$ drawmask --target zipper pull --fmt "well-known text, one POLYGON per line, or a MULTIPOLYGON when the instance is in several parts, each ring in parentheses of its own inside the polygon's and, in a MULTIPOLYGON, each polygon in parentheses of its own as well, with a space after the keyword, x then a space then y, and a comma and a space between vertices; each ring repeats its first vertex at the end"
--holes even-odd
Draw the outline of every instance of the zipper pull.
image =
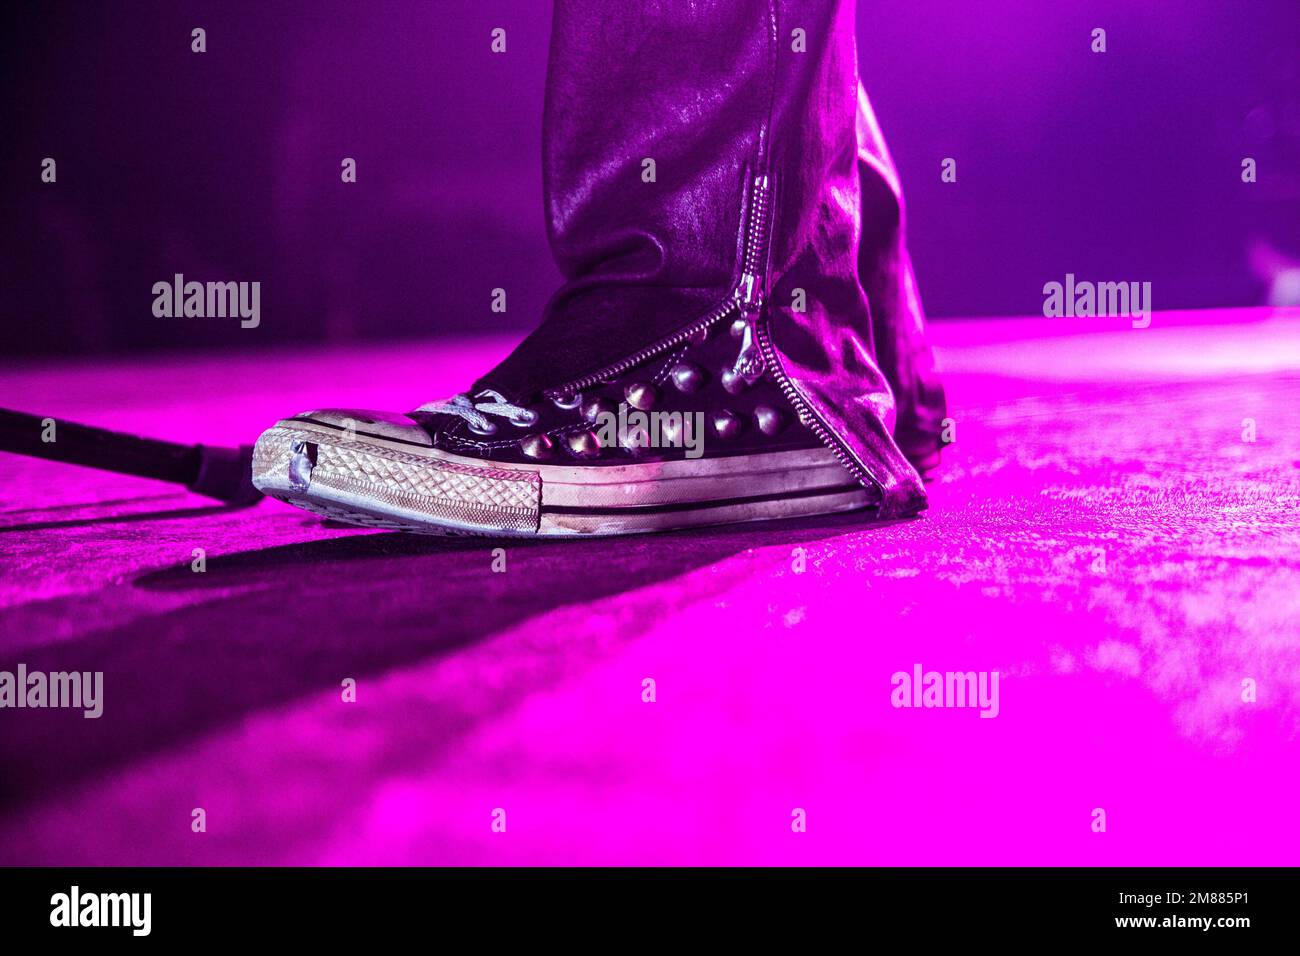
POLYGON ((765 367, 765 362, 755 331, 756 315, 746 317, 742 314, 733 325, 733 330, 740 328, 741 345, 739 353, 732 367, 723 371, 722 384, 729 393, 736 394, 745 388, 753 386, 763 374, 765 367))
POLYGON ((741 275, 735 294, 736 301, 742 317, 749 318, 755 315, 760 311, 762 304, 762 294, 761 285, 757 276, 751 272, 746 272, 741 275))
POLYGON ((742 317, 752 319, 761 309, 763 300, 770 211, 769 178, 765 174, 755 177, 751 184, 750 203, 745 227, 741 274, 734 295, 742 317))

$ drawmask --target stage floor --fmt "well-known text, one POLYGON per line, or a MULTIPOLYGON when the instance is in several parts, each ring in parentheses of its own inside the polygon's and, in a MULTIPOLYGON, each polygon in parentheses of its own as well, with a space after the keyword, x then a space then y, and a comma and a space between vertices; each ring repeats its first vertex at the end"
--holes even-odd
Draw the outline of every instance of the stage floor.
MULTIPOLYGON (((984 320, 935 326, 957 434, 921 519, 877 526, 853 517, 599 541, 523 542, 427 538, 333 527, 275 501, 232 511, 157 483, 0 454, 0 669, 104 671, 104 716, 52 710, 0 710, 0 864, 763 864, 1295 864, 1300 847, 1297 800, 1300 676, 1300 315, 1262 309, 1160 314, 1142 331, 1115 320, 984 320), (970 710, 891 707, 892 674, 923 670, 999 672, 997 718, 970 710), (356 703, 340 700, 345 678, 357 681, 356 703), (206 572, 191 571, 193 548, 206 551, 206 572), (491 570, 496 546, 506 548, 506 572, 491 570), (642 702, 644 679, 655 680, 656 702, 642 702), (206 812, 206 832, 191 829, 195 808, 206 812)), ((173 439, 242 442, 282 415, 320 406, 407 408, 463 387, 511 344, 497 340, 116 363, 30 367, 0 372, 0 405, 173 439)))

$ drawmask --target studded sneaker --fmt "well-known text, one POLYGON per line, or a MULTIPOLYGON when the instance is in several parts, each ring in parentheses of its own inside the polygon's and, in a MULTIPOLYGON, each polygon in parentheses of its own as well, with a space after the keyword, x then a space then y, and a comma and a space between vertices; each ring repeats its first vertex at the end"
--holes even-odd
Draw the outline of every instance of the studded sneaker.
POLYGON ((429 403, 405 416, 354 410, 312 410, 278 422, 256 444, 253 468, 254 485, 271 497, 346 523, 430 533, 471 533, 508 536, 621 534, 832 513, 872 507, 879 495, 856 480, 805 424, 766 370, 755 320, 736 305, 707 317, 653 349, 653 356, 636 356, 577 391, 540 395, 533 404, 516 404, 489 390, 429 403))

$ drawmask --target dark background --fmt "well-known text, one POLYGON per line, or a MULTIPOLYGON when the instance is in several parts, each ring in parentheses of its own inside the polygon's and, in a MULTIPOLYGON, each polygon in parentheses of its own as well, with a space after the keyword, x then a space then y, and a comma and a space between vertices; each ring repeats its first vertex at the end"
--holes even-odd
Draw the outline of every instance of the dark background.
MULTIPOLYGON (((5 128, 0 345, 5 356, 473 334, 530 328, 556 281, 542 220, 539 144, 550 5, 530 0, 475 2, 142 2, 22 4, 0 13, 5 128), (178 272, 190 279, 262 282, 262 325, 254 332, 230 320, 153 318, 151 286, 178 272), (40 182, 40 163, 46 155, 57 159, 58 183, 40 182), (344 156, 357 158, 358 183, 339 181, 344 156), (490 52, 490 31, 507 29, 507 54, 490 52), (190 52, 190 30, 207 30, 207 53, 190 52), (489 310, 495 286, 509 293, 505 315, 489 310)), ((1294 0, 1111 2, 865 0, 859 4, 860 68, 904 179, 914 257, 925 303, 933 316, 1040 313, 1043 283, 1073 272, 1082 279, 1151 281, 1156 309, 1294 302, 1300 255, 1300 4, 1294 0), (1259 183, 1242 184, 1239 165, 1246 155, 1258 160, 1259 183), (942 158, 957 158, 958 182, 940 182, 942 158), (1106 28, 1108 52, 1090 52, 1090 31, 1106 28)))

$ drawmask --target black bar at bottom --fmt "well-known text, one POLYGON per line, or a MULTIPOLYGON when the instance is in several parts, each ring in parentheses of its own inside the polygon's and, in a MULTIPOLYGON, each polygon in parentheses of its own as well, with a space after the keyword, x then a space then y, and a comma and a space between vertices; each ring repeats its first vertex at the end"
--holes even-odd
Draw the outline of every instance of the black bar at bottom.
POLYGON ((268 940, 375 941, 400 936, 491 945, 517 940, 528 945, 588 941, 613 947, 639 939, 672 941, 773 944, 780 938, 828 947, 836 937, 881 943, 903 934, 921 943, 1130 939, 1136 943, 1184 945, 1195 938, 1230 947, 1294 933, 1296 870, 1275 868, 663 869, 308 869, 304 868, 106 869, 19 868, 0 871, 0 921, 6 940, 67 938, 82 943, 150 938, 172 943, 268 940))

